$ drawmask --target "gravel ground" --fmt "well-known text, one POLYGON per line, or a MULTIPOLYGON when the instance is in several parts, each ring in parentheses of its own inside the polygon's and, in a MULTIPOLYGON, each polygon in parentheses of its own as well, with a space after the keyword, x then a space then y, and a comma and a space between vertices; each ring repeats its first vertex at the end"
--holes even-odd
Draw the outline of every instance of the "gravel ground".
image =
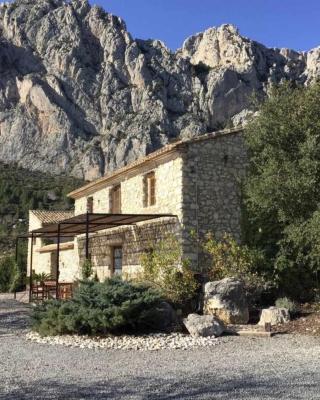
POLYGON ((27 326, 27 307, 8 300, 0 301, 0 399, 120 399, 211 399, 243 399, 247 400, 260 399, 320 399, 320 339, 315 337, 280 335, 270 339, 262 338, 222 337, 220 345, 210 348, 199 348, 187 350, 163 350, 156 352, 145 352, 110 350, 99 350, 72 348, 33 343, 25 340, 25 330, 27 326))

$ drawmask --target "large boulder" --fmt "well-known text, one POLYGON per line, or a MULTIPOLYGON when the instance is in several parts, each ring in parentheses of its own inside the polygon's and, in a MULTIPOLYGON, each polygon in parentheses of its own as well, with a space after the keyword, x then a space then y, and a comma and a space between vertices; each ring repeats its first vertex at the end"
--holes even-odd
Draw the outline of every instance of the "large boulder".
POLYGON ((290 321, 290 315, 288 309, 284 308, 270 307, 270 308, 262 310, 259 323, 258 324, 264 327, 266 323, 271 324, 272 326, 286 323, 290 321))
POLYGON ((207 315, 189 314, 187 318, 183 320, 184 324, 188 331, 192 336, 204 336, 202 337, 211 336, 220 336, 224 332, 225 328, 223 323, 213 316, 207 315))
POLYGON ((224 278, 226 279, 206 283, 204 287, 204 307, 203 312, 206 314, 215 316, 227 324, 246 324, 249 320, 249 312, 243 283, 239 280, 235 278, 224 278))

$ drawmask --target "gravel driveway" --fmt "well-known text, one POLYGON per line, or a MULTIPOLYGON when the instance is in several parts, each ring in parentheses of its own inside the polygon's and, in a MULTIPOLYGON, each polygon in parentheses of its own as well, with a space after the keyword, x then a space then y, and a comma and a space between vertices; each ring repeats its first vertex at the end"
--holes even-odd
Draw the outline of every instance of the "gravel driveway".
POLYGON ((258 338, 223 337, 217 346, 206 349, 202 348, 190 350, 164 350, 157 352, 114 351, 81 349, 58 346, 39 345, 25 340, 25 330, 27 326, 28 307, 12 301, 0 300, 0 399, 69 399, 212 399, 291 399, 320 399, 320 338, 281 335, 270 339, 258 338))

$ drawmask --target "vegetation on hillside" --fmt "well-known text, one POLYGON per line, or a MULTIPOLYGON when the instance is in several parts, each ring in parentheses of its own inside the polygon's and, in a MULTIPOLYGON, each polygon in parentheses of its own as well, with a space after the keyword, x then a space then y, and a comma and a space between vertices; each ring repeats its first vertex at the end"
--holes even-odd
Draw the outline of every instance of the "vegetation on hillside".
POLYGON ((246 140, 249 150, 250 168, 244 191, 245 216, 244 221, 245 240, 248 245, 263 251, 268 261, 266 271, 271 279, 277 282, 281 294, 301 300, 313 298, 319 292, 320 265, 320 82, 308 87, 296 87, 286 84, 274 89, 270 97, 262 104, 258 116, 246 127, 246 140))
POLYGON ((14 165, 6 165, 0 162, 0 257, 4 251, 14 248, 12 238, 27 231, 28 217, 28 209, 65 210, 72 208, 72 201, 65 195, 83 182, 70 177, 62 176, 53 176, 37 172, 32 172, 18 167, 14 165))
POLYGON ((28 230, 28 215, 29 209, 61 210, 67 210, 73 207, 72 201, 66 197, 66 194, 84 182, 71 177, 61 176, 53 176, 39 172, 32 172, 14 165, 6 165, 0 162, 0 292, 11 290, 19 286, 25 272, 26 263, 27 243, 22 240, 19 243, 18 263, 18 271, 14 259, 15 238, 19 235, 26 233, 28 230))

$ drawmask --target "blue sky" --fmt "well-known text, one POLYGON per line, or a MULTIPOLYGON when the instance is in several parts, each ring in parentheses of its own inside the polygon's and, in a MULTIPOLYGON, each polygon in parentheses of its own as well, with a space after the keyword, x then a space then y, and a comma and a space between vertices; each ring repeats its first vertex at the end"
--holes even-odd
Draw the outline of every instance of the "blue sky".
POLYGON ((145 39, 153 38, 163 40, 170 49, 179 48, 187 37, 212 26, 217 26, 223 23, 231 23, 238 26, 242 35, 252 38, 270 47, 286 47, 298 50, 307 50, 320 45, 320 0, 189 0, 92 0, 92 4, 100 4, 105 10, 121 17, 126 21, 128 29, 134 37, 145 39))

